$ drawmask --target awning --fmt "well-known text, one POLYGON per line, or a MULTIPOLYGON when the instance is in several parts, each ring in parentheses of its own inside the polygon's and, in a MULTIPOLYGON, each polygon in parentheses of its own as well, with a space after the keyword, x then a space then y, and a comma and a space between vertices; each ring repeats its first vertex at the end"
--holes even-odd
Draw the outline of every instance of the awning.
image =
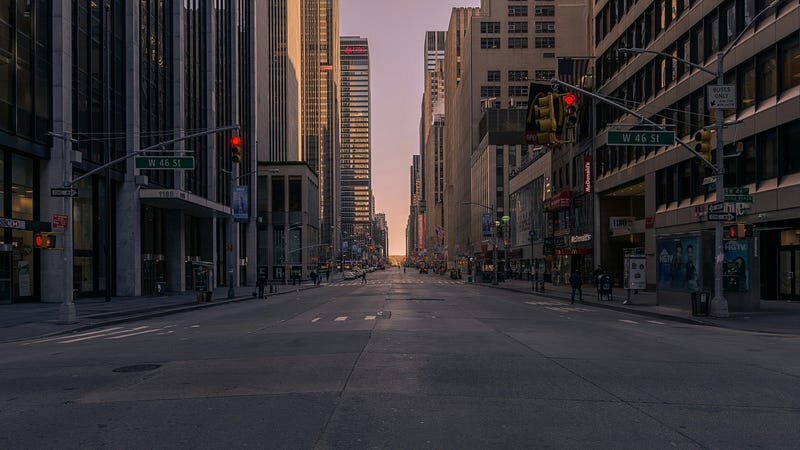
POLYGON ((140 189, 139 194, 140 200, 142 204, 164 209, 179 210, 184 211, 193 216, 210 218, 213 217, 228 216, 232 213, 229 207, 188 192, 177 189, 140 189))

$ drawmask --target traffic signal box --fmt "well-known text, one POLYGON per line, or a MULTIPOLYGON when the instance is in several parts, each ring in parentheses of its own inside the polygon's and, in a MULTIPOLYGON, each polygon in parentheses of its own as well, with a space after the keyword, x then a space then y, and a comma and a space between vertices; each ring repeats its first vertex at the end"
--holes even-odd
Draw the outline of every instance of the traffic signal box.
POLYGON ((56 235, 49 233, 38 233, 34 235, 34 247, 41 249, 52 249, 56 248, 56 235))
POLYGON ((239 163, 242 161, 241 138, 235 135, 230 138, 231 161, 234 163, 239 163))
POLYGON ((697 141, 694 147, 695 151, 701 154, 703 158, 710 162, 712 159, 711 136, 711 132, 707 130, 702 130, 695 133, 695 141, 697 141))
POLYGON ((754 226, 752 224, 738 223, 733 224, 725 225, 724 230, 724 238, 727 240, 738 240, 753 237, 754 226))
POLYGON ((570 93, 560 95, 564 106, 563 121, 563 125, 567 128, 573 128, 577 126, 578 119, 577 116, 577 95, 570 93))

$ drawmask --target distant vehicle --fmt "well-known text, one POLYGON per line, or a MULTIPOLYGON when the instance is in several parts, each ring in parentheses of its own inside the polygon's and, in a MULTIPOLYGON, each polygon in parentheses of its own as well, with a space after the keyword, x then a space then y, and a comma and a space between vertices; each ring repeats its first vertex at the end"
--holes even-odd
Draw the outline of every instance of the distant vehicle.
POLYGON ((346 279, 356 279, 357 277, 357 276, 356 272, 352 271, 346 271, 344 272, 343 273, 343 278, 346 279))

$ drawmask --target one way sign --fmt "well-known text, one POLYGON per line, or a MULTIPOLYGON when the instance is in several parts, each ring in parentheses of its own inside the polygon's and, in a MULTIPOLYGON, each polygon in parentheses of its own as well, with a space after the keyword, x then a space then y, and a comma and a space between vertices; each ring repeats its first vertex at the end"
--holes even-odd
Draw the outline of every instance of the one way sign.
POLYGON ((732 213, 709 213, 707 217, 707 221, 723 221, 727 222, 735 220, 736 215, 732 213))
POLYGON ((74 188, 51 188, 51 197, 78 197, 78 190, 74 188))

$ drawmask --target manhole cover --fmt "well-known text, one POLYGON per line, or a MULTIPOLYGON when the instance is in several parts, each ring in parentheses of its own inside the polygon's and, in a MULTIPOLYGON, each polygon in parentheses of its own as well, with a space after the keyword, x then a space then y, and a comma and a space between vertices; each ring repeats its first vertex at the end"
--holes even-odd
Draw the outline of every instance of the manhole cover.
POLYGON ((162 366, 159 364, 138 364, 140 365, 135 365, 119 367, 112 370, 113 372, 122 373, 138 372, 154 370, 162 366))

